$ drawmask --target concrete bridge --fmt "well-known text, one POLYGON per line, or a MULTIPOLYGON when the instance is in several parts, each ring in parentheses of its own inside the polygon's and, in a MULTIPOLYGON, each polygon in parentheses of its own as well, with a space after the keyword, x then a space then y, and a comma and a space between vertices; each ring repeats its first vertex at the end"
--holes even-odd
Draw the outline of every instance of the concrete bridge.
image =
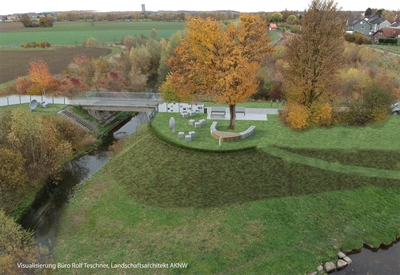
POLYGON ((147 112, 157 110, 158 104, 164 103, 164 101, 159 93, 147 93, 125 92, 86 92, 88 93, 82 94, 78 97, 71 99, 68 104, 72 105, 79 106, 89 111, 124 111, 147 112))

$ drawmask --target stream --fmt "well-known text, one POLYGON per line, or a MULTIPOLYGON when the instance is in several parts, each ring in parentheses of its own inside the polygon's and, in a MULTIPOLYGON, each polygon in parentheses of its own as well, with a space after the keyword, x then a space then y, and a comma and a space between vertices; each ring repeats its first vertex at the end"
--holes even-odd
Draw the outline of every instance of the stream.
MULTIPOLYGON (((107 148, 116 140, 126 137, 135 132, 137 126, 149 120, 150 113, 139 113, 139 114, 104 138, 102 145, 85 155, 73 160, 65 165, 61 174, 62 179, 56 184, 48 182, 37 195, 33 203, 25 212, 18 222, 26 229, 34 230, 35 237, 38 242, 48 247, 51 255, 52 254, 59 220, 70 199, 73 195, 75 188, 99 170, 110 158, 110 153, 107 148)), ((353 260, 354 263, 340 271, 335 271, 330 274, 341 275, 359 275, 363 274, 374 275, 386 275, 399 274, 400 266, 400 242, 398 238, 398 241, 389 246, 383 246, 379 249, 374 251, 365 247, 358 253, 353 254, 349 253, 349 257, 353 260)))
POLYGON ((65 209, 77 186, 97 172, 110 158, 111 154, 107 149, 114 141, 128 136, 136 131, 136 127, 144 122, 148 121, 150 113, 139 113, 129 121, 118 127, 111 133, 107 136, 103 138, 103 143, 98 147, 87 154, 77 158, 64 165, 62 171, 60 172, 61 180, 56 184, 49 182, 43 187, 37 195, 34 201, 20 218, 19 223, 26 229, 33 230, 36 239, 39 243, 48 247, 51 255, 55 241, 58 223, 62 214, 65 209))

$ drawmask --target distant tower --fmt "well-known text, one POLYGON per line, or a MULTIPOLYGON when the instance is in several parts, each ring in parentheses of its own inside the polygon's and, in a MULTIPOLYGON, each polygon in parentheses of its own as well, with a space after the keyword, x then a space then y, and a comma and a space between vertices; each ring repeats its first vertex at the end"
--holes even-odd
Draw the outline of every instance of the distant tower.
POLYGON ((145 4, 141 4, 143 14, 145 12, 146 12, 145 8, 145 4))

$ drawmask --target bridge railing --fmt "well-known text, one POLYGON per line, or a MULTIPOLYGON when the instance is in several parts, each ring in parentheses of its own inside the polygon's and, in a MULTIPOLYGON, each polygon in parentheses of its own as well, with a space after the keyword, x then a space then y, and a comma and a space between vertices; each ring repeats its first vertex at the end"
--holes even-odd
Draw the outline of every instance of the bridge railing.
POLYGON ((129 99, 150 100, 163 100, 161 94, 159 93, 149 93, 129 92, 87 92, 85 93, 80 95, 79 98, 104 98, 125 99, 123 98, 129 99))

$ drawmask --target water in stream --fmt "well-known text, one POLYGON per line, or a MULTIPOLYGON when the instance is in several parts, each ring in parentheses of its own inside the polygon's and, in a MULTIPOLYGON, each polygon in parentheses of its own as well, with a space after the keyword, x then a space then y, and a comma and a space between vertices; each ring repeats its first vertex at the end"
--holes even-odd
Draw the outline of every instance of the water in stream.
POLYGON ((135 132, 137 126, 147 121, 149 117, 150 113, 140 113, 124 125, 118 128, 108 136, 104 138, 102 145, 89 153, 74 160, 65 165, 61 174, 61 180, 56 184, 48 182, 38 194, 35 200, 20 219, 20 224, 26 229, 34 230, 37 241, 42 244, 48 246, 51 252, 55 239, 58 222, 69 200, 73 194, 75 187, 91 176, 96 172, 109 160, 110 156, 108 148, 114 141, 127 136, 135 132))

